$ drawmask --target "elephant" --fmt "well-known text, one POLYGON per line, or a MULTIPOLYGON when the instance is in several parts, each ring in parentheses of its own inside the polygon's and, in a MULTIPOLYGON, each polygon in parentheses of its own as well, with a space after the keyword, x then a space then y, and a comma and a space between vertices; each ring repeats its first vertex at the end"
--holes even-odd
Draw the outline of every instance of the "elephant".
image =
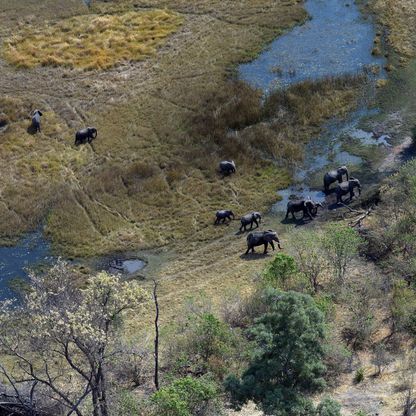
POLYGON ((75 141, 75 145, 77 146, 81 144, 90 143, 97 137, 97 129, 93 127, 87 127, 76 132, 75 141))
POLYGON ((288 213, 292 214, 292 219, 296 219, 295 212, 303 212, 303 218, 306 216, 313 220, 313 216, 316 216, 317 214, 318 207, 322 207, 322 204, 316 203, 310 199, 304 199, 293 201, 289 201, 287 205, 287 210, 285 218, 286 220, 290 214, 288 213))
POLYGON ((230 221, 235 218, 234 213, 230 210, 220 210, 216 212, 216 219, 214 224, 217 225, 219 224, 222 219, 222 223, 224 223, 227 218, 230 221))
POLYGON ((34 110, 32 114, 31 125, 31 129, 34 133, 41 132, 41 125, 40 123, 41 117, 43 114, 40 110, 36 109, 37 110, 34 110))
POLYGON ((267 252, 268 244, 271 244, 273 250, 275 250, 274 246, 273 241, 277 242, 278 248, 282 250, 278 236, 276 232, 272 230, 268 230, 266 231, 258 231, 248 234, 247 239, 247 251, 245 252, 246 256, 250 250, 254 253, 254 247, 264 245, 264 254, 268 253, 267 252))
POLYGON ((335 191, 337 196, 337 204, 342 203, 343 203, 342 199, 342 195, 343 196, 349 193, 350 195, 350 200, 352 200, 354 193, 355 188, 358 188, 359 194, 360 196, 361 192, 361 185, 359 180, 352 177, 350 177, 350 179, 341 183, 337 185, 337 187, 335 191))
POLYGON ((220 172, 225 175, 228 175, 236 172, 236 166, 234 161, 233 160, 231 161, 221 161, 219 165, 220 172))
POLYGON ((342 166, 334 170, 332 170, 328 172, 324 175, 324 191, 327 193, 329 190, 329 186, 333 183, 337 181, 342 184, 343 180, 343 176, 346 175, 346 181, 350 180, 349 179, 349 174, 348 169, 346 166, 342 166))
POLYGON ((262 220, 261 214, 258 212, 252 212, 250 213, 245 215, 240 219, 241 225, 239 231, 242 232, 244 227, 244 231, 247 231, 246 228, 249 224, 250 226, 250 231, 253 227, 253 223, 255 223, 257 228, 258 226, 259 228, 259 223, 261 223, 261 218, 262 220))

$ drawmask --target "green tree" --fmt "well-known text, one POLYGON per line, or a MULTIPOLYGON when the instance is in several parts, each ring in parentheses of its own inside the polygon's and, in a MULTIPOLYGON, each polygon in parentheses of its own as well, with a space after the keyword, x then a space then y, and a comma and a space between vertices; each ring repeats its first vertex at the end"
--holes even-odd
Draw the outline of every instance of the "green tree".
POLYGON ((357 255, 360 247, 364 242, 356 230, 346 225, 339 223, 332 223, 326 228, 323 239, 323 245, 329 264, 333 269, 336 281, 335 282, 336 285, 342 285, 349 267, 351 266, 351 262, 357 255))
POLYGON ((269 311, 257 319, 252 332, 257 348, 254 358, 240 380, 234 376, 228 377, 226 381, 226 389, 230 392, 233 403, 237 408, 250 399, 260 404, 265 412, 282 416, 311 415, 313 407, 309 400, 304 397, 305 393, 317 391, 325 386, 323 375, 326 371, 323 363, 324 321, 323 315, 316 306, 310 296, 294 292, 282 292, 269 288, 267 292, 266 301, 269 305, 269 311))
POLYGON ((137 310, 150 298, 137 282, 126 282, 115 276, 102 273, 89 277, 84 288, 80 287, 79 276, 65 263, 60 261, 45 274, 30 276, 31 291, 23 297, 21 306, 17 308, 5 302, 0 310, 0 346, 2 354, 10 356, 20 370, 11 372, 4 366, 0 366, 0 371, 12 385, 17 396, 23 402, 25 389, 31 388, 31 397, 51 399, 66 408, 69 414, 84 415, 83 406, 87 399, 91 399, 93 408, 91 413, 95 416, 106 416, 110 414, 107 396, 109 369, 112 357, 117 353, 117 340, 122 331, 125 312, 129 310, 137 310))
POLYGON ((218 394, 218 389, 215 383, 210 380, 203 378, 193 378, 188 376, 173 381, 170 385, 163 387, 157 392, 152 395, 151 400, 155 408, 154 411, 155 415, 172 416, 183 416, 204 415, 214 411, 218 415, 220 411, 220 407, 217 400, 218 394))

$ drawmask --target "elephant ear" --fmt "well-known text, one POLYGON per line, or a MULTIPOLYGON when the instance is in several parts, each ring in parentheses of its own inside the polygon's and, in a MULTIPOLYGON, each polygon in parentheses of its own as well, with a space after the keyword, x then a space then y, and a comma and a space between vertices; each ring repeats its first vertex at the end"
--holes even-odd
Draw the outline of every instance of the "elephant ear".
POLYGON ((273 241, 273 237, 277 235, 276 234, 274 231, 267 231, 264 236, 264 239, 269 242, 272 241, 273 241))

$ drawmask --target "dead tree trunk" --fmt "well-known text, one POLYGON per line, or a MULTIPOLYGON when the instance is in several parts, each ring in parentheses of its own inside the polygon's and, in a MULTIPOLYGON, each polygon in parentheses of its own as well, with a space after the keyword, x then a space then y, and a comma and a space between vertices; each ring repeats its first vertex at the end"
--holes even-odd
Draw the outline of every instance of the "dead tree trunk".
POLYGON ((154 325, 155 323, 155 329, 154 352, 154 383, 156 390, 159 390, 159 321, 159 307, 157 295, 157 289, 158 285, 156 281, 154 280, 153 294, 155 306, 155 312, 156 310, 154 325))

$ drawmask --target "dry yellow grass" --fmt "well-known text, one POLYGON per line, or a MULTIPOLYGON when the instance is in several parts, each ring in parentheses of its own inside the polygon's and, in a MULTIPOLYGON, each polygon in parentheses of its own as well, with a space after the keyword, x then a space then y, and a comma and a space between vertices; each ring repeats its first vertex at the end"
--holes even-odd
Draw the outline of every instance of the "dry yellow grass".
POLYGON ((389 42, 396 51, 407 57, 414 57, 416 54, 416 35, 414 28, 416 25, 416 4, 414 0, 373 0, 372 5, 376 13, 382 24, 389 28, 388 39, 389 42))
POLYGON ((169 35, 176 31, 184 19, 178 14, 167 10, 153 10, 141 12, 130 12, 119 15, 84 15, 62 20, 54 24, 37 27, 28 24, 19 32, 4 42, 4 57, 11 63, 21 68, 32 68, 36 66, 61 66, 84 69, 105 69, 124 61, 140 61, 156 53, 157 49, 169 35))

